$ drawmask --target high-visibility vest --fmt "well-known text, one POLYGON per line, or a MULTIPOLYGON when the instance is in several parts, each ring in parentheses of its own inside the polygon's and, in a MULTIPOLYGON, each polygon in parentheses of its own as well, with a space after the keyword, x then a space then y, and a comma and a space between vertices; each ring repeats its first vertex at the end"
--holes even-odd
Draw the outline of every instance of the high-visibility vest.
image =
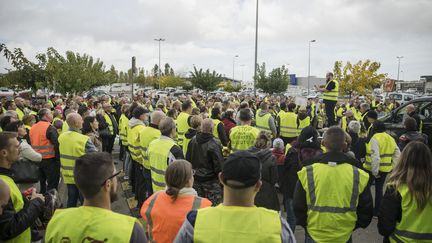
POLYGON ((177 118, 176 122, 177 132, 177 140, 179 145, 181 146, 183 145, 184 135, 188 130, 190 127, 188 123, 189 114, 184 112, 181 112, 177 118))
POLYGON ((62 125, 62 133, 69 131, 69 126, 65 120, 62 125))
POLYGON ((346 163, 332 165, 321 163, 316 163, 305 167, 298 173, 299 180, 306 193, 306 200, 308 208, 307 215, 307 228, 309 234, 315 242, 347 242, 354 230, 357 219, 357 209, 359 196, 364 190, 367 185, 369 177, 368 173, 356 167, 346 163), (333 179, 338 177, 338 180, 333 179))
MULTIPOLYGON (((393 163, 392 158, 395 150, 397 146, 395 141, 392 136, 384 132, 379 133, 375 133, 371 138, 376 140, 379 146, 379 152, 380 158, 379 171, 384 172, 390 172, 393 167, 393 163)), ((366 144, 366 154, 364 168, 370 171, 371 167, 372 160, 371 156, 372 150, 370 142, 366 144)))
POLYGON ((341 107, 338 109, 337 108, 336 115, 338 118, 342 118, 343 116, 344 109, 341 107))
POLYGON ((24 111, 17 107, 16 110, 16 111, 18 115, 18 119, 22 121, 23 118, 25 114, 24 111))
POLYGON ((258 113, 257 112, 256 121, 256 127, 262 131, 266 131, 271 133, 271 131, 269 123, 269 118, 270 120, 271 114, 269 113, 267 113, 262 116, 258 113))
POLYGON ((113 212, 107 209, 96 207, 86 206, 82 206, 77 208, 57 209, 54 214, 47 227, 45 238, 45 242, 129 242, 136 223, 139 225, 139 221, 135 218, 121 214, 113 212))
POLYGON ((189 211, 211 206, 211 202, 207 199, 196 196, 178 196, 175 201, 164 191, 155 192, 150 198, 148 198, 141 208, 140 213, 147 225, 147 230, 150 242, 173 242, 180 228, 184 221, 186 216, 189 211))
POLYGON ((112 120, 111 120, 109 115, 105 113, 104 116, 105 121, 107 122, 109 131, 111 135, 114 135, 114 132, 112 120))
POLYGON ((285 152, 284 150, 285 154, 286 155, 288 151, 292 146, 290 143, 287 143, 285 147, 285 152))
POLYGON ((267 242, 272 243, 281 242, 281 222, 280 217, 276 211, 266 209, 259 207, 255 207, 225 206, 221 204, 215 207, 204 208, 197 211, 197 214, 194 229, 194 242, 236 242, 240 243, 249 242, 267 242))
POLYGON ((172 139, 160 138, 151 142, 148 149, 148 156, 150 163, 151 174, 152 182, 152 187, 154 192, 159 191, 165 189, 166 184, 165 183, 165 172, 168 166, 168 158, 170 151, 173 146, 177 146, 175 142, 172 139))
POLYGON ((311 123, 310 118, 308 115, 307 117, 302 120, 299 119, 298 121, 298 125, 297 130, 299 135, 301 133, 302 129, 308 126, 310 126, 311 123))
MULTIPOLYGON (((6 183, 10 190, 10 199, 12 202, 14 209, 16 213, 20 212, 23 209, 24 205, 23 195, 22 194, 18 187, 13 180, 13 179, 8 176, 4 175, 0 175, 0 179, 1 179, 6 183)), ((30 243, 31 241, 31 228, 29 227, 19 235, 12 239, 3 242, 12 243, 30 243)))
POLYGON ((120 141, 123 146, 128 146, 127 133, 128 124, 129 120, 124 114, 121 114, 120 118, 119 119, 119 135, 120 141))
POLYGON ((187 152, 187 151, 189 144, 192 139, 193 138, 188 138, 185 136, 183 141, 182 150, 185 157, 187 152))
POLYGON ((257 138, 260 131, 260 130, 254 127, 247 125, 241 125, 239 126, 233 127, 230 131, 231 150, 234 152, 240 150, 246 150, 253 146, 255 143, 256 138, 257 138))
POLYGON ((159 138, 160 138, 161 134, 160 130, 157 129, 149 126, 144 128, 139 132, 139 144, 141 151, 141 157, 143 162, 143 166, 147 169, 150 170, 150 162, 148 158, 148 152, 149 144, 153 141, 159 138))
POLYGON ((401 221, 396 223, 396 228, 393 234, 389 237, 391 242, 432 242, 432 226, 431 222, 432 212, 432 205, 429 201, 424 209, 421 210, 420 211, 416 201, 411 194, 407 185, 404 184, 399 186, 398 191, 402 199, 401 203, 402 213, 401 221))
POLYGON ((85 149, 86 143, 91 139, 87 136, 74 131, 68 131, 61 134, 58 139, 59 143, 59 147, 61 167, 61 171, 65 184, 75 184, 74 177, 74 170, 76 159, 77 159, 86 153, 85 149))
POLYGON ((216 138, 214 139, 219 139, 219 134, 217 128, 220 123, 223 123, 218 119, 212 119, 214 127, 213 125, 213 136, 216 138))
POLYGON ((347 120, 346 116, 343 116, 341 120, 341 128, 345 131, 347 131, 347 120))
POLYGON ((32 126, 29 133, 30 141, 33 149, 37 152, 41 154, 43 159, 47 159, 54 158, 55 156, 55 150, 54 146, 50 140, 46 137, 47 130, 51 124, 49 122, 41 120, 32 126))
POLYGON ((298 133, 297 126, 297 115, 293 112, 284 112, 286 113, 282 113, 280 117, 280 136, 289 138, 296 137, 297 137, 298 133))
POLYGON ((131 156, 134 161, 142 165, 143 165, 142 154, 142 150, 140 140, 139 142, 140 137, 139 135, 141 131, 145 128, 145 124, 139 124, 132 127, 128 127, 127 135, 128 145, 129 151, 131 156))
POLYGON ((336 101, 338 100, 339 92, 339 82, 337 80, 334 80, 330 81, 326 84, 326 88, 324 93, 323 95, 323 99, 326 100, 332 101, 336 101), (335 86, 335 88, 333 90, 329 91, 327 90, 327 86, 332 82, 334 82, 335 86))
POLYGON ((315 115, 316 111, 316 104, 313 102, 311 105, 311 114, 310 115, 312 119, 314 118, 316 114, 315 115))

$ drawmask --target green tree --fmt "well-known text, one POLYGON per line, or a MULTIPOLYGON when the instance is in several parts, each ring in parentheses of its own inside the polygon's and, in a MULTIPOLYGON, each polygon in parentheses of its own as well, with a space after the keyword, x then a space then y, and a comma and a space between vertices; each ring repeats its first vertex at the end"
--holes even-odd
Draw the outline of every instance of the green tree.
POLYGON ((233 82, 228 80, 225 80, 225 81, 221 83, 220 87, 222 87, 224 91, 229 92, 239 92, 241 89, 242 88, 241 85, 237 84, 233 84, 233 82))
POLYGON ((208 69, 204 72, 201 67, 199 70, 195 67, 194 66, 194 71, 190 72, 191 76, 190 80, 193 86, 197 88, 201 89, 204 91, 213 91, 217 89, 219 84, 223 81, 223 79, 222 75, 217 73, 216 71, 212 71, 212 72, 208 69))
POLYGON ((160 86, 161 88, 170 87, 181 87, 185 84, 185 80, 182 78, 176 76, 166 75, 168 76, 163 76, 159 78, 160 86))
POLYGON ((339 81, 339 88, 340 94, 344 95, 346 94, 351 96, 353 92, 363 95, 370 93, 373 89, 381 86, 385 80, 388 74, 380 73, 378 71, 381 65, 379 62, 375 62, 370 60, 366 60, 364 61, 359 61, 354 64, 347 62, 344 66, 342 61, 336 61, 334 67, 334 78, 339 81))
POLYGON ((257 87, 262 89, 265 93, 280 93, 286 91, 290 80, 289 81, 288 69, 284 66, 279 67, 274 69, 267 75, 266 70, 266 66, 263 62, 261 66, 257 65, 257 74, 256 78, 257 82, 257 87))

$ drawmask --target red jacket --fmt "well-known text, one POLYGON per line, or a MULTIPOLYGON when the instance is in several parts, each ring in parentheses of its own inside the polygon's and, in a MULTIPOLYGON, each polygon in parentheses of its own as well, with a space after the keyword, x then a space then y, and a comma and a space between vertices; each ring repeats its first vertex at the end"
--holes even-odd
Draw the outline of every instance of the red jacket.
POLYGON ((285 155, 283 150, 281 150, 273 148, 272 151, 273 156, 275 156, 276 160, 276 164, 279 165, 283 165, 285 160, 285 155))
POLYGON ((224 125, 224 128, 228 138, 229 138, 230 130, 234 127, 236 126, 236 122, 233 119, 229 118, 224 118, 222 121, 224 125))

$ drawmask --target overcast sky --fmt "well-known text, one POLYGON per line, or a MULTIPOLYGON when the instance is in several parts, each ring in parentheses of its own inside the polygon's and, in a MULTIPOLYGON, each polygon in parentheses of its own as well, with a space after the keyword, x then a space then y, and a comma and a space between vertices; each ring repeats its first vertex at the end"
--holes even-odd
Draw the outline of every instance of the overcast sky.
MULTIPOLYGON (((177 73, 187 73, 194 66, 213 69, 232 78, 234 56, 239 55, 235 60, 235 79, 241 79, 243 69, 244 80, 251 80, 253 74, 256 0, 144 0, 128 1, 106 0, 57 1, 39 0, 0 0, 0 43, 6 43, 9 48, 21 47, 27 56, 34 57, 36 53, 45 51, 49 47, 53 47, 63 54, 67 50, 89 54, 102 60, 108 69, 112 63, 117 69, 124 70, 130 68, 131 56, 137 56, 137 65, 149 71, 158 60, 158 43, 153 39, 161 37, 167 39, 162 44, 161 63, 169 62, 177 73)), ((359 60, 369 59, 381 62, 381 71, 388 74, 390 78, 397 78, 397 56, 405 56, 401 61, 401 79, 418 80, 421 75, 432 75, 432 0, 259 0, 258 63, 266 62, 268 69, 288 63, 289 72, 302 76, 307 76, 308 64, 308 41, 316 39, 311 48, 311 76, 324 77, 326 71, 332 70, 335 60, 355 62, 359 60)), ((0 73, 9 66, 4 58, 0 56, 0 73)))

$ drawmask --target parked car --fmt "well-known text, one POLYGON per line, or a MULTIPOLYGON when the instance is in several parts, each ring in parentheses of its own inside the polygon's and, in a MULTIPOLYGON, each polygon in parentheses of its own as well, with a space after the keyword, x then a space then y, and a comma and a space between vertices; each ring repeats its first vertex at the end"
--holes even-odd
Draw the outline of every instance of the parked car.
POLYGON ((3 87, 0 87, 0 97, 12 97, 14 95, 14 91, 11 89, 3 87))
POLYGON ((403 104, 416 98, 414 94, 404 93, 389 93, 387 97, 387 99, 393 99, 397 102, 402 105, 403 104))
POLYGON ((404 126, 403 125, 403 121, 406 116, 406 109, 409 104, 413 104, 417 109, 417 111, 423 123, 422 132, 428 135, 428 142, 430 147, 432 147, 432 97, 423 97, 425 98, 420 98, 409 101, 397 108, 387 115, 378 119, 386 123, 387 132, 391 135, 396 139, 405 132, 404 126))

